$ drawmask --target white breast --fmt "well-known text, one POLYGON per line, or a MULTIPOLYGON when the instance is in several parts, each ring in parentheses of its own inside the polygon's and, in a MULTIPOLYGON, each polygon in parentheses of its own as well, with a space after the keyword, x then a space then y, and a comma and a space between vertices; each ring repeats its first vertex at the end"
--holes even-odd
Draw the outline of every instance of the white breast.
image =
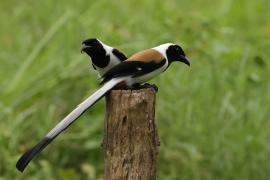
POLYGON ((102 44, 106 52, 107 53, 105 54, 110 56, 110 60, 109 63, 105 68, 101 68, 97 67, 96 68, 99 73, 100 78, 104 73, 105 73, 116 65, 120 63, 122 61, 120 60, 112 53, 113 49, 113 48, 109 46, 104 44, 100 41, 102 44))

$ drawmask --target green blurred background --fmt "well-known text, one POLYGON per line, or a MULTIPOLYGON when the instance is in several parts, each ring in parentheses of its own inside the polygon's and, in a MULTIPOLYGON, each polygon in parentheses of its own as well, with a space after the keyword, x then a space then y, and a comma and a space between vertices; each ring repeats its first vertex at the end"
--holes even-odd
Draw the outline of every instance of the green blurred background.
POLYGON ((158 45, 165 42, 173 42, 182 45, 192 63, 191 69, 177 62, 163 74, 151 81, 159 86, 157 101, 156 119, 161 142, 157 168, 157 180, 189 179, 270 179, 270 85, 269 81, 270 73, 269 63, 270 51, 270 0, 247 1, 243 0, 192 0, 171 1, 155 0, 107 1, 103 0, 95 1, 49 0, 43 1, 27 0, 23 1, 11 0, 0 0, 0 7, 0 117, 0 180, 29 179, 103 179, 103 157, 100 145, 103 137, 104 99, 84 114, 78 121, 59 137, 39 156, 30 164, 23 175, 15 169, 15 164, 20 155, 44 136, 48 131, 80 102, 98 88, 98 80, 90 65, 88 58, 79 52, 82 40, 91 37, 96 37, 108 44, 117 47, 129 55, 140 50, 158 45))

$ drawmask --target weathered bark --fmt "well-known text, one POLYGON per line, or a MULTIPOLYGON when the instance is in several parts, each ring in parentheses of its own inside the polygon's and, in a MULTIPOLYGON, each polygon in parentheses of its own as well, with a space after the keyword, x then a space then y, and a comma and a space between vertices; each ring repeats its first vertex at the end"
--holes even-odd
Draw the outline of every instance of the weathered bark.
POLYGON ((159 142, 154 120, 155 114, 155 96, 156 92, 151 87, 146 89, 134 90, 112 90, 106 97, 106 107, 105 132, 103 144, 105 159, 105 180, 119 180, 123 179, 128 180, 154 180, 156 171, 155 166, 159 142))

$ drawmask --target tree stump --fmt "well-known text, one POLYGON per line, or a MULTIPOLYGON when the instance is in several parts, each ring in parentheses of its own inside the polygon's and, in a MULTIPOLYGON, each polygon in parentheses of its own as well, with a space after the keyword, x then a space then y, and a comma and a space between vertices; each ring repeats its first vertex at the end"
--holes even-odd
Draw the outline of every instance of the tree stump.
POLYGON ((119 180, 123 179, 128 180, 153 180, 156 176, 156 159, 158 151, 159 141, 154 119, 155 115, 155 99, 156 91, 152 88, 145 88, 147 89, 133 90, 112 90, 106 97, 106 115, 104 133, 103 145, 105 160, 105 180, 119 180))

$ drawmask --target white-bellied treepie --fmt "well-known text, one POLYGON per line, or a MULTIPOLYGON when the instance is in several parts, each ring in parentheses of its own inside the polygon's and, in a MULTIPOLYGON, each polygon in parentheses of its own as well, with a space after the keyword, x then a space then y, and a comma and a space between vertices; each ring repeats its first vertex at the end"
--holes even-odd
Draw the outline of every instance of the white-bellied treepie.
POLYGON ((127 59, 126 55, 122 52, 115 48, 105 44, 99 40, 95 38, 91 38, 93 39, 88 39, 82 42, 82 45, 81 52, 84 52, 90 56, 92 61, 92 65, 95 70, 99 73, 99 76, 101 76, 105 73, 110 69, 116 65, 127 59))
POLYGON ((35 155, 42 151, 47 145, 63 131, 68 127, 79 117, 88 109, 92 106, 109 91, 117 85, 121 84, 126 86, 131 87, 135 84, 140 84, 145 82, 153 78, 164 71, 169 67, 172 62, 177 61, 190 65, 189 61, 181 47, 175 44, 170 43, 166 43, 156 47, 139 52, 133 55, 125 61, 115 66, 106 72, 103 76, 102 87, 89 97, 80 104, 60 122, 36 145, 21 156, 16 165, 18 170, 23 171, 27 165, 32 159, 35 155))

